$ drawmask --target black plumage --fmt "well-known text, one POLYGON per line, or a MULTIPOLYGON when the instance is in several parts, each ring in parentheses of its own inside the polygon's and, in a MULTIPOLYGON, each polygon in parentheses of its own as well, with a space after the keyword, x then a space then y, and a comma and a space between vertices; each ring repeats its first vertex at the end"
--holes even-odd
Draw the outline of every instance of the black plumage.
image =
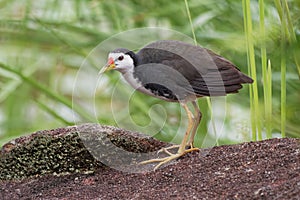
POLYGON ((141 49, 136 55, 132 51, 125 49, 117 49, 112 52, 122 52, 131 56, 135 65, 133 74, 136 79, 141 82, 144 87, 159 97, 168 98, 164 100, 174 101, 183 100, 188 97, 215 96, 224 96, 229 93, 235 93, 242 88, 242 84, 246 83, 250 83, 254 82, 251 78, 241 72, 234 64, 222 57, 207 49, 178 41, 159 41, 150 44, 141 49))
POLYGON ((186 112, 189 121, 186 133, 180 145, 171 146, 178 148, 177 154, 170 153, 167 148, 162 150, 170 156, 164 158, 154 159, 142 162, 144 164, 155 162, 159 162, 155 169, 162 165, 187 153, 198 149, 193 146, 194 138, 201 119, 201 114, 196 99, 205 96, 224 96, 230 93, 236 93, 242 88, 242 84, 254 82, 251 78, 241 72, 234 64, 210 50, 197 46, 178 41, 165 41, 154 42, 142 48, 139 52, 135 53, 127 49, 122 48, 116 49, 109 54, 109 59, 106 67, 100 71, 103 72, 113 69, 120 71, 125 79, 136 89, 147 94, 167 101, 180 102, 186 112), (195 111, 194 115, 186 104, 191 102, 195 111))

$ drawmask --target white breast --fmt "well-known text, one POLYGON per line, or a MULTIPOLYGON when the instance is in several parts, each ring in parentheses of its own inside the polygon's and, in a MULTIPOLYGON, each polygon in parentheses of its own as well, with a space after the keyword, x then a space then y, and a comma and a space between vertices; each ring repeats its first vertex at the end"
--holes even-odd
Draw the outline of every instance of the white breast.
POLYGON ((154 96, 154 94, 152 93, 143 86, 139 80, 134 77, 132 72, 129 71, 125 73, 122 73, 122 75, 127 82, 135 89, 139 91, 149 95, 154 96))
POLYGON ((145 94, 161 99, 167 101, 173 101, 167 98, 162 96, 158 96, 151 92, 151 90, 147 90, 141 83, 139 80, 134 77, 132 72, 128 71, 130 72, 124 73, 122 73, 122 75, 127 82, 135 89, 145 94))

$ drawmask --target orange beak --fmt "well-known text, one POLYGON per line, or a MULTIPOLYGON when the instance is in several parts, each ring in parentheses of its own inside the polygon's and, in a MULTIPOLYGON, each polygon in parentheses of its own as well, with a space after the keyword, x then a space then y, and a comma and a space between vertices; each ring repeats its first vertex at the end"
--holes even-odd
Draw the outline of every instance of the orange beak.
POLYGON ((106 72, 107 71, 109 71, 115 69, 116 66, 115 65, 113 58, 109 58, 107 64, 100 70, 99 74, 102 74, 106 72))

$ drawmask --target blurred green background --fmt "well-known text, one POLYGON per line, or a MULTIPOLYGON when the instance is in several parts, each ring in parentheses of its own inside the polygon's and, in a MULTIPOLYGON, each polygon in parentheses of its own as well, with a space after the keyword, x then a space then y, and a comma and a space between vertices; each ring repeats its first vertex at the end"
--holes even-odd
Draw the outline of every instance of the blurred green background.
POLYGON ((157 131, 156 137, 165 141, 180 142, 180 135, 176 132, 183 132, 186 125, 185 115, 178 104, 166 102, 137 93, 131 95, 132 89, 125 84, 119 84, 119 73, 109 73, 100 78, 96 75, 106 61, 106 56, 113 47, 107 46, 107 52, 103 51, 98 59, 89 59, 90 53, 97 45, 118 33, 135 28, 151 27, 168 28, 187 35, 193 39, 193 32, 199 45, 212 50, 233 62, 245 73, 250 72, 249 63, 251 56, 247 50, 249 32, 254 46, 254 55, 252 55, 256 65, 256 79, 258 99, 256 111, 250 106, 253 99, 252 90, 247 86, 236 95, 230 95, 226 98, 216 98, 212 100, 213 112, 209 110, 207 98, 198 99, 203 116, 196 140, 196 146, 209 146, 217 144, 227 144, 271 137, 265 132, 268 127, 272 133, 272 137, 281 137, 282 127, 288 137, 300 137, 300 84, 299 80, 300 44, 300 2, 296 0, 283 1, 197 0, 188 0, 188 8, 184 0, 167 1, 163 0, 148 1, 142 0, 107 1, 85 0, 0 0, 0 146, 13 138, 39 130, 49 129, 88 122, 95 122, 131 129, 125 122, 127 118, 142 128, 137 130, 147 133, 147 127, 152 123, 151 136, 157 131), (262 63, 266 63, 269 59, 271 69, 272 85, 266 85, 262 63), (251 13, 252 31, 245 29, 245 6, 248 1, 251 13), (252 136, 260 133, 253 133, 253 126, 255 122, 261 129, 262 137, 252 136), (262 27, 260 7, 264 5, 264 22, 262 27), (189 9, 194 31, 192 30, 186 8, 189 9), (130 101, 124 103, 123 98, 130 96, 130 101), (282 83, 287 92, 282 96, 282 83), (117 94, 112 105, 112 93, 117 94), (128 112, 118 112, 125 106, 128 112), (266 51, 264 57, 261 51, 264 46, 266 51), (266 93, 265 87, 273 93, 266 93), (285 99, 284 106, 280 103, 285 99), (283 75, 287 79, 282 81, 283 75))

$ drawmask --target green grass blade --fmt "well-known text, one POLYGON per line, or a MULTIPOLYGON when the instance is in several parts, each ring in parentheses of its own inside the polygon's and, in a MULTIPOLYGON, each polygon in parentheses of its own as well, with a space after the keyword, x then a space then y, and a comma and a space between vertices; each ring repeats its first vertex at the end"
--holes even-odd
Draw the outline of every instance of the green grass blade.
MULTIPOLYGON (((283 1, 279 0, 275 0, 275 4, 279 15, 282 23, 284 19, 288 21, 285 21, 284 29, 285 29, 286 38, 289 42, 298 44, 297 43, 297 40, 293 25, 287 1, 285 0, 283 1)), ((296 67, 297 67, 298 75, 300 79, 300 61, 299 56, 297 53, 297 51, 293 51, 293 55, 296 67)), ((282 25, 283 27, 283 24, 282 25)))
MULTIPOLYGON (((250 105, 250 109, 251 129, 252 134, 251 135, 251 139, 252 141, 256 141, 257 140, 256 129, 255 114, 253 92, 252 85, 249 86, 250 105)), ((248 39, 246 33, 248 33, 247 19, 246 6, 245 0, 242 2, 243 8, 244 23, 244 27, 246 38, 246 42, 248 45, 248 39)), ((249 52, 247 48, 247 60, 248 66, 250 66, 249 52)), ((248 67, 248 74, 251 74, 251 70, 250 67, 248 67)))
POLYGON ((194 28, 190 12, 189 6, 187 0, 184 0, 185 2, 186 11, 188 16, 189 21, 192 33, 195 45, 198 45, 196 37, 194 28))
POLYGON ((269 59, 268 63, 268 67, 266 73, 266 84, 265 82, 266 91, 263 92, 266 92, 265 109, 266 125, 266 132, 267 138, 271 138, 272 136, 272 119, 273 121, 272 112, 272 103, 273 105, 272 98, 272 73, 271 62, 269 59))
MULTIPOLYGON (((251 117, 252 123, 251 121, 252 126, 255 124, 255 128, 252 127, 252 133, 252 134, 256 134, 256 130, 257 132, 257 137, 258 140, 262 140, 261 119, 260 109, 259 106, 258 91, 256 71, 255 57, 254 46, 253 36, 252 25, 252 21, 250 5, 250 0, 243 0, 244 21, 245 25, 245 35, 246 35, 248 62, 250 66, 250 74, 254 81, 254 83, 249 87, 251 87, 253 100, 251 100, 252 107, 250 108, 252 109, 251 114, 255 113, 255 117, 251 117)), ((252 135, 252 139, 256 137, 256 136, 252 135)))
MULTIPOLYGON (((284 42, 282 42, 281 46, 281 133, 282 137, 285 137, 286 135, 285 130, 286 132, 286 61, 285 46, 284 42)), ((285 37, 284 35, 282 39, 285 39, 285 37)))
POLYGON ((68 121, 61 116, 57 113, 51 108, 46 104, 44 104, 41 100, 37 99, 37 100, 34 101, 39 105, 39 107, 42 109, 48 114, 52 116, 56 119, 60 121, 64 124, 69 125, 74 125, 74 123, 69 121, 68 121))
POLYGON ((285 137, 286 135, 286 49, 287 29, 286 18, 285 20, 286 15, 286 11, 284 8, 283 10, 281 30, 281 133, 282 137, 285 137))
POLYGON ((270 76, 271 70, 271 65, 270 61, 267 68, 267 59, 266 46, 265 42, 266 40, 265 25, 264 20, 265 22, 264 5, 264 0, 259 0, 260 21, 260 26, 261 38, 261 57, 262 73, 263 83, 264 103, 264 113, 266 133, 267 138, 272 138, 272 120, 271 122, 272 116, 272 80, 270 79, 271 75, 270 76))
POLYGON ((16 75, 20 78, 25 82, 40 91, 52 98, 63 104, 71 109, 72 109, 82 117, 87 120, 91 121, 95 121, 95 119, 90 115, 83 110, 80 106, 74 105, 71 103, 73 102, 63 96, 60 95, 52 91, 47 87, 38 82, 31 78, 29 78, 24 75, 20 72, 14 69, 13 68, 2 63, 0 63, 0 67, 3 69, 8 71, 16 75))
POLYGON ((289 41, 293 40, 293 30, 289 30, 288 24, 289 26, 289 23, 292 29, 292 26, 290 21, 290 17, 288 6, 286 1, 275 0, 275 4, 281 20, 281 72, 281 122, 281 136, 284 137, 286 136, 286 59, 287 55, 286 54, 287 40, 289 41))
MULTIPOLYGON (((214 135, 216 139, 216 145, 219 146, 219 143, 216 131, 216 127, 214 118, 213 111, 211 103, 211 99, 209 97, 205 99, 207 99, 207 104, 209 109, 211 113, 211 121, 213 128, 214 135)), ((185 5, 187 13, 189 20, 190 25, 192 32, 193 38, 195 45, 198 45, 196 37, 194 28, 190 12, 189 6, 187 0, 185 0, 185 5)))

